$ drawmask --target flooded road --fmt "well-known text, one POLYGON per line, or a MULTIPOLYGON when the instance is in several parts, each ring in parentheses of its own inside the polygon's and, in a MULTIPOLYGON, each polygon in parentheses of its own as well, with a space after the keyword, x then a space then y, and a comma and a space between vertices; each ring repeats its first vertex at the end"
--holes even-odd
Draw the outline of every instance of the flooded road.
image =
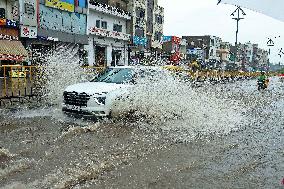
POLYGON ((59 109, 53 107, 27 108, 12 107, 8 109, 1 109, 0 122, 0 188, 30 189, 35 188, 74 188, 78 189, 101 188, 261 188, 268 189, 283 188, 281 182, 284 176, 284 119, 283 115, 284 105, 284 85, 275 78, 271 83, 269 90, 261 92, 256 91, 255 81, 238 82, 194 89, 197 94, 205 91, 208 96, 214 95, 223 102, 236 102, 240 105, 235 107, 225 103, 222 111, 213 103, 208 106, 209 101, 203 96, 190 96, 181 100, 196 101, 200 108, 195 107, 195 103, 191 103, 190 114, 182 119, 168 120, 156 123, 147 120, 125 119, 103 120, 96 122, 75 119, 64 116, 59 109))

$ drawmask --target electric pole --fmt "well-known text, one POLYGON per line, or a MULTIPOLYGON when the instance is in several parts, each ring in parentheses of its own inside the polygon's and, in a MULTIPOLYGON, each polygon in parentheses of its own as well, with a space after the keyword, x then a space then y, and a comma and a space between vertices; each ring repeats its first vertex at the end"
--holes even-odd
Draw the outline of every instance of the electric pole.
POLYGON ((240 21, 245 18, 241 17, 240 18, 240 14, 241 12, 244 17, 246 14, 243 9, 239 6, 237 6, 237 9, 230 15, 234 17, 232 19, 236 20, 237 22, 236 38, 235 46, 236 44, 237 46, 238 40, 239 25, 239 21, 240 21), (235 18, 235 16, 236 12, 237 14, 235 18))
POLYGON ((241 13, 243 17, 244 16, 246 15, 246 14, 243 9, 239 6, 237 6, 237 9, 230 15, 234 17, 232 19, 236 20, 237 24, 236 37, 235 45, 236 49, 235 53, 234 64, 235 64, 238 52, 238 40, 239 26, 239 22, 243 19, 245 18, 241 17, 241 13))

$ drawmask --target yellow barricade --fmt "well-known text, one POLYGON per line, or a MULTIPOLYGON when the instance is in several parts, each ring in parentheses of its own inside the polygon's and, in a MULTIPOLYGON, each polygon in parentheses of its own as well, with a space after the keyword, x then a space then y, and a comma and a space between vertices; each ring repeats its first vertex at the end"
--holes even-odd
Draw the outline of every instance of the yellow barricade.
MULTIPOLYGON (((36 91, 33 91, 35 86, 35 83, 40 81, 43 77, 44 71, 44 67, 40 66, 32 66, 10 65, 3 65, 1 66, 0 67, 0 90, 1 88, 0 97, 0 102, 2 98, 3 99, 8 99, 26 97, 30 97, 34 96, 36 91)), ((82 67, 82 70, 83 68, 85 74, 90 74, 99 73, 105 70, 105 67, 99 67, 90 66, 86 67, 82 67)))

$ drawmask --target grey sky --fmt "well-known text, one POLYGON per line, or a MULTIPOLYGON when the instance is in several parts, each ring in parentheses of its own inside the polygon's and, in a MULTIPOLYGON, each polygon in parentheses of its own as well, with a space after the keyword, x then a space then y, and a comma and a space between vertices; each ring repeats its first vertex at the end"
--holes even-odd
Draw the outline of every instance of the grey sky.
MULTIPOLYGON (((221 4, 217 6, 217 0, 159 0, 159 4, 165 8, 165 22, 164 31, 165 35, 174 35, 178 36, 189 35, 213 35, 221 37, 225 41, 230 42, 234 44, 235 39, 236 23, 230 15, 235 9, 235 7, 230 5, 221 4)), ((266 43, 269 37, 275 40, 276 46, 271 49, 270 59, 274 62, 284 62, 284 53, 281 59, 278 55, 280 49, 284 47, 284 22, 279 21, 262 14, 254 12, 248 9, 244 9, 247 15, 244 20, 240 21, 239 42, 245 42, 250 41, 253 43, 258 43, 261 48, 268 49, 266 43), (274 37, 281 36, 280 38, 275 39, 274 37)))

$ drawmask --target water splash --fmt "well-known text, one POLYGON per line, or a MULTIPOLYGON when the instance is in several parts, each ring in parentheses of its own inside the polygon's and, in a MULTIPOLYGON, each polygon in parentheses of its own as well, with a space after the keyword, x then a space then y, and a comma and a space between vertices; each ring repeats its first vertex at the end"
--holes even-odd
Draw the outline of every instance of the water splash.
MULTIPOLYGON (((139 117, 138 122, 149 122, 150 127, 156 126, 166 131, 183 131, 178 134, 186 135, 187 138, 193 138, 198 135, 217 134, 227 134, 235 130, 244 122, 245 118, 243 114, 244 109, 239 102, 228 99, 221 99, 213 92, 205 92, 201 89, 192 88, 189 83, 183 81, 169 74, 162 73, 149 78, 144 78, 138 79, 137 84, 131 90, 127 97, 117 102, 113 111, 120 112, 134 112, 131 116, 139 117)), ((176 137, 180 138, 180 135, 176 137)))
POLYGON ((74 45, 59 45, 56 50, 48 53, 42 56, 43 62, 44 62, 42 70, 41 70, 43 74, 39 82, 42 87, 40 90, 41 97, 45 102, 49 104, 58 105, 62 103, 62 95, 66 86, 87 80, 87 77, 80 65, 80 59, 78 55, 78 46, 74 45))
POLYGON ((34 163, 34 161, 29 159, 19 159, 21 160, 17 160, 13 162, 11 162, 8 164, 10 165, 5 168, 0 170, 0 179, 6 178, 13 175, 14 174, 20 172, 22 172, 30 168, 34 163))
POLYGON ((16 156, 16 154, 11 153, 8 149, 2 148, 0 148, 0 158, 12 158, 16 156))

